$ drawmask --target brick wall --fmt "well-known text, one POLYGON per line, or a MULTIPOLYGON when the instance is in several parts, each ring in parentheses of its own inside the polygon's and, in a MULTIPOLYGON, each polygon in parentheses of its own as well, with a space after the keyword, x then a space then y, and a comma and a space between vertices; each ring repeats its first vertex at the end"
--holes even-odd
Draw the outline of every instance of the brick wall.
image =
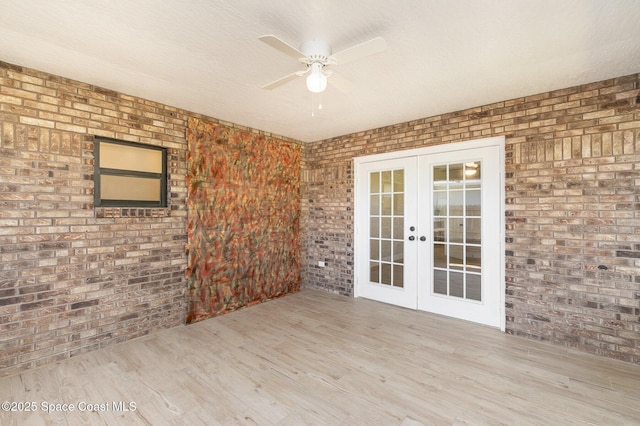
POLYGON ((345 295, 353 295, 353 157, 419 147, 502 135, 506 137, 506 289, 507 332, 640 364, 640 173, 640 74, 628 76, 502 102, 317 142, 305 146, 302 178, 303 284, 345 295), (319 259, 327 263, 324 269, 318 266, 319 259))
MULTIPOLYGON (((216 120, 101 88, 0 62, 0 376, 9 374, 184 323, 186 217, 185 202, 185 130, 188 117, 216 120), (170 209, 93 209, 93 144, 91 134, 163 146, 169 148, 170 209)), ((304 285, 347 295, 353 295, 353 157, 503 134, 507 139, 507 244, 507 332, 550 341, 633 362, 640 363, 640 282, 637 271, 640 264, 639 194, 640 178, 640 74, 432 117, 304 145, 302 162, 302 253, 304 285), (319 259, 327 263, 325 268, 317 267, 319 259)), ((269 135, 227 122, 223 125, 269 135)))
MULTIPOLYGON (((0 62, 0 377, 184 323, 186 311, 185 289, 186 245, 186 125, 189 117, 204 118, 211 122, 219 121, 153 102, 37 71, 0 62), (93 139, 94 135, 167 147, 169 160, 169 207, 165 209, 121 208, 93 208, 93 139)), ((265 135, 269 134, 223 122, 225 126, 265 135)))
POLYGON ((28 69, 0 63, 0 324, 0 373, 5 375, 184 323, 185 205, 185 164, 184 113, 177 109, 28 69), (169 148, 170 207, 166 209, 93 208, 93 135, 99 135, 169 148))

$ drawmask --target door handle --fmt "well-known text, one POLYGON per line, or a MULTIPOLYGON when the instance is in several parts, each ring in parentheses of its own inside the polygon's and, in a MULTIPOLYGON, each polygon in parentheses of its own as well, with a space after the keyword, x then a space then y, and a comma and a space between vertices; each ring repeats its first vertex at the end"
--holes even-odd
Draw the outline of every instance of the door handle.
POLYGON ((420 239, 420 241, 426 241, 426 237, 425 236, 421 236, 420 239))
POLYGON ((410 236, 408 237, 409 241, 414 241, 415 239, 415 237, 414 236, 410 236))

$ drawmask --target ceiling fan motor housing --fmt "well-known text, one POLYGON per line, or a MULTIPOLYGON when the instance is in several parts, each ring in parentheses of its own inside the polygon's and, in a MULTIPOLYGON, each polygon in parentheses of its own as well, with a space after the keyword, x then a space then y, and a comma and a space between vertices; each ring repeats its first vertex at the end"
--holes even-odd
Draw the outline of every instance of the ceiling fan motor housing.
POLYGON ((330 63, 331 52, 331 48, 328 42, 321 40, 312 40, 306 42, 302 45, 300 51, 307 57, 299 59, 301 62, 309 65, 315 62, 320 62, 323 66, 330 63))

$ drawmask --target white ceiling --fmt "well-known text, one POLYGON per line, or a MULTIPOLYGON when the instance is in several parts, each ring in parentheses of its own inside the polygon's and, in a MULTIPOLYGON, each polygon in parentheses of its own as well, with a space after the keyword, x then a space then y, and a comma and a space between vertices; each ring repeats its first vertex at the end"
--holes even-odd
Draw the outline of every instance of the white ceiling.
POLYGON ((209 0, 4 0, 0 8, 0 60, 77 80, 303 141, 312 141, 604 79, 640 72, 640 0, 209 0), (387 51, 331 69, 353 83, 352 91, 346 94, 331 86, 319 96, 307 92, 303 77, 270 92, 260 87, 291 72, 304 69, 298 62, 257 40, 259 36, 272 33, 297 48, 305 41, 316 38, 328 40, 335 52, 380 35, 387 41, 387 51))

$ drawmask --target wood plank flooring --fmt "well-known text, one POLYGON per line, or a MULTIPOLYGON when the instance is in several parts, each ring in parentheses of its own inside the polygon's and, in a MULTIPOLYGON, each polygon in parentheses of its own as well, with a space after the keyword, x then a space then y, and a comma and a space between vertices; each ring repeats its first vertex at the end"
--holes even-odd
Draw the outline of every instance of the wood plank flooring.
POLYGON ((179 327, 0 380, 0 401, 35 402, 36 412, 0 412, 0 425, 72 424, 151 425, 419 425, 478 424, 547 425, 597 424, 602 425, 640 425, 640 366, 597 357, 559 347, 510 336, 490 328, 361 299, 354 299, 311 290, 304 291, 188 326, 179 327), (43 403, 73 404, 74 412, 43 412, 43 403))

